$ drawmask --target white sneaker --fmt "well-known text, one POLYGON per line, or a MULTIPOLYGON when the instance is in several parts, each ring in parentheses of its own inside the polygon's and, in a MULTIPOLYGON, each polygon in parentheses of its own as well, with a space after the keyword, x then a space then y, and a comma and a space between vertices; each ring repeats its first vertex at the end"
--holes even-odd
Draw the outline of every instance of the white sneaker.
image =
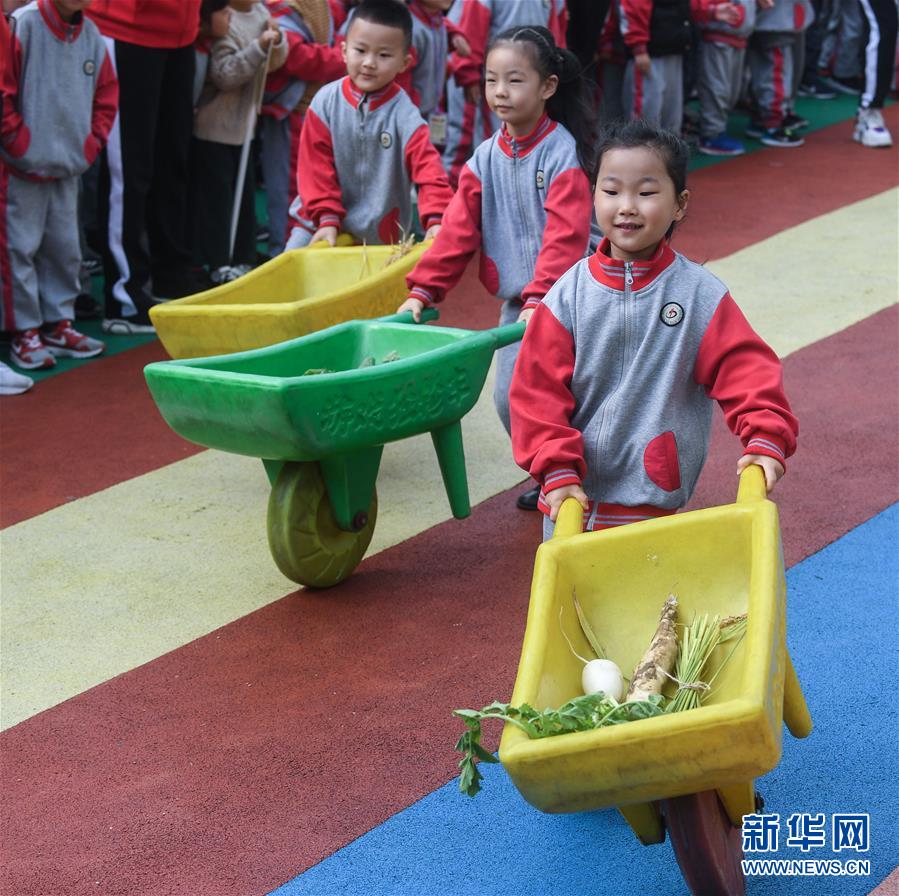
POLYGON ((4 363, 0 361, 0 395, 15 395, 24 393, 33 386, 33 381, 30 377, 17 373, 4 363))
POLYGON ((880 109, 868 108, 859 108, 857 120, 853 134, 853 139, 866 147, 873 148, 889 147, 893 145, 891 134, 884 124, 883 117, 880 109))

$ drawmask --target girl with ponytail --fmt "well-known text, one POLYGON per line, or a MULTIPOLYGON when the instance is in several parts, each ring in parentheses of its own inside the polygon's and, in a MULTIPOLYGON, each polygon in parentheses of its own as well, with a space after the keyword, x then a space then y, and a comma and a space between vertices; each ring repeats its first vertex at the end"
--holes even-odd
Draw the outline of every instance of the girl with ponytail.
MULTIPOLYGON (((572 53, 558 47, 547 28, 525 25, 502 32, 493 40, 486 57, 485 93, 490 110, 503 122, 498 132, 480 145, 462 170, 458 188, 444 215, 442 227, 434 243, 406 280, 411 292, 399 311, 411 310, 418 321, 423 308, 438 303, 459 280, 472 256, 480 250, 480 278, 485 287, 502 301, 500 325, 528 319, 553 284, 587 252, 592 209, 588 174, 591 166, 592 118, 579 63, 572 53)), ((508 394, 518 343, 498 351, 494 400, 505 429, 510 430, 508 394)), ((519 498, 519 506, 536 509, 537 490, 519 498)))

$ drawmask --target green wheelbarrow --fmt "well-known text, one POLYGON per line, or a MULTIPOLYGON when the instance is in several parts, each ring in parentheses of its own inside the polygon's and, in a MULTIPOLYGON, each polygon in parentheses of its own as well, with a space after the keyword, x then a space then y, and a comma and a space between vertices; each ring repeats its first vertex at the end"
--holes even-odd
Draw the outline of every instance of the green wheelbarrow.
MULTIPOLYGON (((270 551, 281 572, 296 583, 318 588, 329 587, 346 579, 361 561, 373 534, 377 513, 376 479, 384 444, 430 431, 453 516, 461 519, 471 514, 460 420, 474 406, 484 385, 494 351, 521 339, 524 323, 478 331, 416 325, 408 313, 369 321, 353 321, 267 347, 229 355, 152 363, 144 371, 151 394, 168 425, 185 439, 206 447, 261 458, 272 486, 267 522, 270 551)), ((436 311, 425 311, 423 319, 436 319, 436 311)))

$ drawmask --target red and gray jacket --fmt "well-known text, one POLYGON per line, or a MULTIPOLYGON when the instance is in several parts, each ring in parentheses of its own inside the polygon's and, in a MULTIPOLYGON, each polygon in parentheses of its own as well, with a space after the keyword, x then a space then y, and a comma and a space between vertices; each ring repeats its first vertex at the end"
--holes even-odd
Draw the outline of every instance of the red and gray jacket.
POLYGON ((783 390, 781 365, 776 355, 752 329, 724 285, 713 274, 674 252, 664 240, 652 260, 626 263, 610 257, 606 239, 594 255, 577 263, 553 288, 529 320, 512 379, 510 394, 512 444, 515 460, 542 485, 541 494, 566 485, 581 484, 591 502, 639 509, 646 517, 683 507, 691 496, 707 455, 713 400, 722 407, 728 427, 740 438, 746 453, 770 456, 783 463, 795 450, 798 425, 783 390))
POLYGON ((288 43, 287 57, 283 65, 267 77, 263 99, 262 114, 282 120, 290 115, 303 97, 309 83, 324 83, 336 80, 345 74, 346 67, 340 48, 334 45, 335 37, 335 27, 340 25, 342 18, 336 18, 338 8, 328 3, 329 23, 329 35, 326 43, 317 43, 305 20, 289 0, 266 0, 266 7, 273 20, 281 29, 288 43))
POLYGON ((412 16, 412 49, 414 56, 411 78, 411 96, 425 117, 438 108, 443 94, 447 75, 450 42, 454 35, 463 33, 459 27, 440 12, 429 10, 418 0, 409 0, 409 10, 412 16))
POLYGON ((149 48, 176 49, 191 45, 197 38, 201 0, 94 0, 87 10, 88 17, 94 20, 103 35, 121 41, 149 48))
POLYGON ((355 88, 348 76, 324 86, 313 99, 304 122, 297 165, 298 197, 290 213, 299 225, 311 231, 330 224, 367 243, 396 243, 401 230, 410 233, 412 222, 411 184, 418 186, 418 210, 424 228, 440 222, 452 194, 439 156, 430 141, 428 128, 408 95, 394 82, 377 93, 362 93, 355 88))
POLYGON ((556 280, 587 251, 592 205, 589 183, 578 161, 574 138, 563 126, 544 115, 531 134, 518 140, 509 136, 505 126, 478 147, 461 172, 458 190, 445 214, 444 223, 432 247, 428 250, 407 278, 410 295, 428 304, 440 301, 461 277, 470 258, 480 249, 480 280, 488 290, 503 300, 521 297, 528 308, 538 304, 556 280))
POLYGON ((774 0, 774 5, 770 8, 758 10, 755 26, 755 31, 778 32, 802 32, 812 24, 815 17, 814 8, 809 0, 774 0))
POLYGON ((103 39, 96 27, 78 12, 68 24, 61 18, 52 0, 34 0, 30 4, 15 11, 11 17, 12 37, 4 89, 3 115, 0 131, 3 158, 14 174, 33 180, 50 180, 80 175, 89 167, 105 144, 116 114, 118 99, 118 83, 103 39))
POLYGON ((557 45, 563 48, 566 44, 567 16, 565 0, 462 0, 462 11, 458 26, 467 38, 471 47, 471 53, 467 58, 453 54, 451 63, 456 83, 460 86, 480 83, 482 79, 487 47, 496 36, 509 28, 536 25, 544 26, 552 33, 557 45))
POLYGON ((730 0, 737 6, 740 19, 736 25, 731 25, 714 20, 714 5, 706 7, 700 15, 693 14, 701 31, 701 36, 704 41, 715 43, 723 43, 738 48, 745 48, 749 37, 755 29, 757 12, 757 0, 730 0))

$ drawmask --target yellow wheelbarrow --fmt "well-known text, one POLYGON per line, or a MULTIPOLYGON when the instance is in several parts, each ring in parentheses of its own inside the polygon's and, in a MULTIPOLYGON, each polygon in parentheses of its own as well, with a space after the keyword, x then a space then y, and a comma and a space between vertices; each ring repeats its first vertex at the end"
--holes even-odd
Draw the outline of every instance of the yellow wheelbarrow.
POLYGON ((776 505, 766 499, 763 472, 755 465, 742 473, 736 504, 690 512, 595 533, 582 534, 582 507, 570 499, 563 504, 553 538, 537 550, 525 639, 511 704, 556 708, 579 694, 582 666, 564 639, 563 628, 580 654, 588 651, 572 602, 573 589, 602 645, 623 670, 633 669, 653 637, 661 604, 671 591, 678 596, 680 621, 689 623, 694 614, 749 615, 746 632, 700 708, 562 736, 531 740, 517 726, 505 724, 498 756, 518 790, 534 807, 553 814, 617 807, 644 846, 663 842, 667 831, 686 882, 695 896, 740 896, 743 892, 741 819, 761 806, 752 781, 777 766, 782 749, 782 721, 796 738, 810 734, 812 722, 785 644, 785 578, 776 505))
POLYGON ((322 243, 306 248, 285 252, 237 280, 188 297, 157 305, 150 310, 150 318, 164 347, 172 358, 179 359, 229 354, 262 347, 305 335, 349 320, 378 318, 393 313, 407 295, 405 279, 430 243, 419 243, 403 255, 398 246, 353 246, 340 241, 334 249, 322 243))

